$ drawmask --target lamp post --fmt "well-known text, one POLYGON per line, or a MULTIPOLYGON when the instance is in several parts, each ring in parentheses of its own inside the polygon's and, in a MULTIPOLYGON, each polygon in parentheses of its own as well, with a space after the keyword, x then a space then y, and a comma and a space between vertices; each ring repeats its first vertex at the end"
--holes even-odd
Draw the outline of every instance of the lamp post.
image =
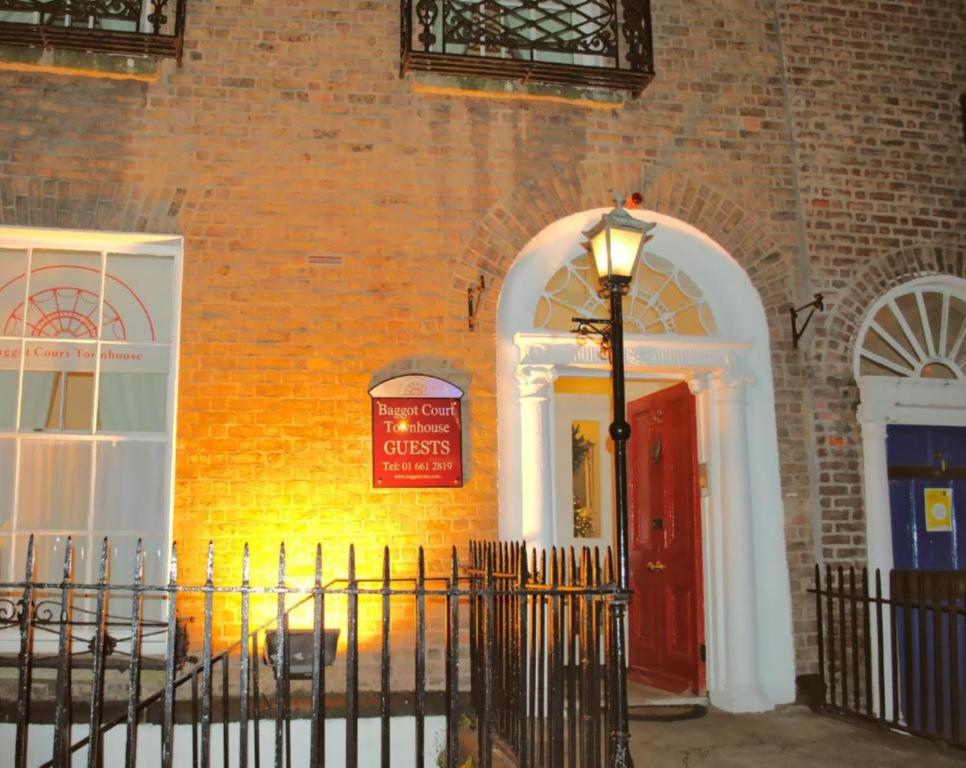
POLYGON ((631 432, 625 414, 625 396, 622 297, 627 293, 638 260, 653 224, 635 219, 623 208, 623 199, 618 196, 616 208, 601 217, 600 221, 584 234, 588 239, 585 245, 593 256, 600 283, 599 296, 609 299, 610 317, 606 319, 588 318, 574 318, 577 335, 600 335, 605 350, 610 349, 613 400, 613 420, 608 431, 614 443, 616 503, 615 520, 617 559, 617 594, 610 604, 611 633, 614 640, 614 661, 617 671, 615 689, 617 711, 611 736, 610 766, 633 766, 629 748, 626 662, 625 613, 630 594, 628 558, 628 488, 626 444, 631 432))

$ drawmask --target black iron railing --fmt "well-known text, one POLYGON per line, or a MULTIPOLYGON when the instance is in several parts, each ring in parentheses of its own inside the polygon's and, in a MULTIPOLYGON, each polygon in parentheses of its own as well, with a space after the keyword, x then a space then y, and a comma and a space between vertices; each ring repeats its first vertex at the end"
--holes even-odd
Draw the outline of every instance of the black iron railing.
POLYGON ((616 663, 605 616, 609 602, 617 597, 609 552, 602 567, 598 551, 527 553, 523 545, 473 543, 466 562, 453 549, 445 576, 427 576, 423 549, 418 550, 414 577, 393 577, 388 547, 381 552, 381 575, 362 579, 357 572, 355 548, 349 548, 346 577, 324 582, 320 546, 307 585, 292 586, 284 546, 279 554, 276 584, 253 586, 247 545, 238 584, 216 584, 214 547, 209 545, 205 583, 194 585, 180 583, 177 548, 172 551, 169 581, 164 585, 144 585, 144 555, 139 545, 131 583, 112 584, 107 541, 101 553, 96 584, 73 582, 73 552, 68 542, 60 582, 36 582, 34 543, 30 539, 24 582, 0 584, 0 597, 18 609, 6 628, 18 640, 16 691, 0 698, 16 704, 16 711, 2 713, 17 724, 13 768, 26 768, 28 749, 41 750, 42 768, 63 768, 86 756, 89 765, 99 765, 108 743, 123 744, 123 765, 137 766, 148 739, 153 764, 206 766, 323 765, 328 750, 330 763, 356 767, 362 757, 380 756, 382 765, 463 765, 470 755, 481 768, 491 767, 495 749, 524 766, 603 765, 610 748, 608 706, 615 679, 625 668, 616 663), (48 700, 34 695, 35 672, 45 657, 57 669, 48 700), (326 723, 334 718, 345 724, 345 746, 336 757, 326 745, 326 723), (185 665, 184 633, 177 629, 186 616, 195 622, 188 631, 197 655, 185 665), (412 733, 410 752, 391 751, 397 728, 412 733), (55 736, 38 747, 32 725, 52 722, 55 736), (368 716, 378 720, 377 735, 360 736, 360 720, 368 716), (160 621, 146 621, 146 612, 163 616, 160 621), (412 723, 392 719, 409 715, 412 723))
POLYGON ((649 0, 432 0, 402 0, 401 47, 401 71, 424 71, 453 75, 626 89, 638 94, 650 81, 654 74, 649 0))
POLYGON ((881 574, 877 569, 871 586, 868 571, 826 567, 824 575, 816 565, 814 589, 816 604, 821 689, 817 709, 870 721, 966 749, 966 627, 966 572, 890 571, 887 597, 884 593, 881 574))
POLYGON ((103 53, 171 57, 181 61, 185 26, 186 0, 0 0, 0 44, 29 46, 103 53))

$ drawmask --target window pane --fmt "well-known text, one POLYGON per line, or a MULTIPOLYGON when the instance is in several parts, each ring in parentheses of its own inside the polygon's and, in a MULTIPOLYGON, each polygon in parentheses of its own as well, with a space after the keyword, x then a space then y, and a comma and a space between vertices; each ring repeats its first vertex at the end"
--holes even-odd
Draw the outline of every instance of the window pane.
POLYGON ((93 339, 97 337, 101 283, 101 257, 99 253, 76 252, 34 251, 30 276, 29 295, 26 316, 28 337, 93 339))
POLYGON ((167 536, 167 507, 165 489, 167 485, 166 443, 142 443, 125 441, 113 444, 101 442, 97 448, 97 456, 94 519, 94 528, 113 539, 116 531, 139 531, 146 535, 156 534, 163 537, 167 536))
POLYGON ((6 533, 12 530, 13 503, 16 451, 15 441, 11 439, 0 439, 0 533, 6 533))
POLYGON ((581 421, 571 422, 572 470, 573 534, 575 538, 594 538, 600 535, 599 447, 600 441, 600 428, 596 421, 581 421))
POLYGON ((101 375, 98 412, 98 432, 145 432, 164 433, 166 429, 168 374, 168 349, 155 347, 124 345, 106 345, 101 352, 101 375))
MULTIPOLYGON (((110 583, 128 586, 134 582, 134 572, 138 536, 114 536, 109 538, 110 564, 110 583)), ((144 584, 150 586, 161 586, 167 582, 166 573, 167 556, 164 538, 145 536, 142 540, 144 551, 144 584)), ((142 617, 147 622, 158 622, 164 618, 166 604, 162 596, 150 593, 145 595, 142 604, 142 617)), ((131 615, 131 592, 116 591, 117 598, 110 604, 110 615, 118 619, 123 619, 131 615)), ((157 633, 159 627, 144 627, 145 635, 157 633)), ((102 540, 102 536, 98 532, 93 538, 99 544, 102 540)))
MULTIPOLYGON (((11 550, 12 542, 12 536, 4 534, 0 534, 0 582, 19 580, 14 575, 12 569, 12 554, 11 550)), ((0 597, 5 596, 0 593, 0 597)))
POLYGON ((59 442, 44 440, 24 440, 21 447, 21 460, 17 520, 17 529, 21 532, 40 530, 85 531, 88 527, 88 513, 90 501, 90 489, 92 445, 84 442, 59 442))
POLYGON ((108 341, 125 340, 132 342, 169 342, 172 337, 173 258, 165 257, 122 255, 109 254, 107 264, 107 277, 105 285, 106 302, 102 338, 108 341))
POLYGON ((14 429, 16 425, 16 409, 18 392, 20 345, 20 341, 0 340, 0 431, 14 429))
POLYGON ((9 336, 20 337, 22 333, 22 322, 25 285, 25 275, 27 267, 27 252, 23 250, 0 249, 0 336, 9 336))
POLYGON ((26 354, 21 419, 21 431, 91 431, 93 418, 95 347, 68 342, 28 342, 25 350, 26 354))
MULTIPOLYGON (((109 535, 109 548, 111 559, 110 563, 111 571, 110 582, 118 584, 132 584, 134 580, 134 572, 138 538, 142 540, 144 551, 144 584, 158 586, 165 584, 167 580, 165 571, 166 561, 164 538, 157 536, 109 535)), ((94 540, 100 545, 103 537, 102 532, 95 532, 94 540)))
MULTIPOLYGON (((62 582, 67 539, 67 535, 56 535, 34 534, 35 544, 35 581, 62 582)), ((88 570, 89 544, 87 535, 71 536, 73 550, 72 561, 72 577, 75 582, 86 582, 89 578, 88 570)), ((29 536, 25 533, 14 537, 15 550, 13 556, 14 573, 17 579, 24 577, 29 536)))

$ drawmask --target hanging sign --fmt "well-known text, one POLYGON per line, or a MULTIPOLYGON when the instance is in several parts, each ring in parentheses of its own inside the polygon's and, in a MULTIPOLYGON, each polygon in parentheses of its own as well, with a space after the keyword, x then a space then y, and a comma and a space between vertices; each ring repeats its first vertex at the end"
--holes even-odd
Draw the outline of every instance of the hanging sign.
POLYGON ((952 488, 925 488, 924 492, 926 532, 952 532, 952 488))
POLYGON ((375 487, 462 487, 462 465, 461 390, 445 380, 423 375, 406 375, 387 380, 368 391, 372 399, 372 437, 373 483, 375 487))

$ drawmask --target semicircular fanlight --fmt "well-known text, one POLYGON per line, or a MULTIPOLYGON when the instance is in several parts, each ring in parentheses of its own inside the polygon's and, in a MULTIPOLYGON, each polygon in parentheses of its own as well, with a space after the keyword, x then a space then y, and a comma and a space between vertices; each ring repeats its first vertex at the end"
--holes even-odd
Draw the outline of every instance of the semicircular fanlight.
POLYGON ((947 285, 928 283, 902 286, 880 299, 870 313, 857 338, 855 360, 855 376, 872 375, 954 380, 966 378, 966 295, 947 285))
MULTIPOLYGON (((713 335, 717 330, 715 318, 697 283, 670 261, 653 253, 644 252, 624 302, 624 333, 653 335, 674 334, 694 336, 713 335)), ((572 318, 578 316, 586 317, 607 316, 605 302, 597 294, 597 275, 590 255, 583 253, 571 259, 548 280, 538 301, 534 316, 534 328, 541 330, 568 331, 573 327, 572 318)))

